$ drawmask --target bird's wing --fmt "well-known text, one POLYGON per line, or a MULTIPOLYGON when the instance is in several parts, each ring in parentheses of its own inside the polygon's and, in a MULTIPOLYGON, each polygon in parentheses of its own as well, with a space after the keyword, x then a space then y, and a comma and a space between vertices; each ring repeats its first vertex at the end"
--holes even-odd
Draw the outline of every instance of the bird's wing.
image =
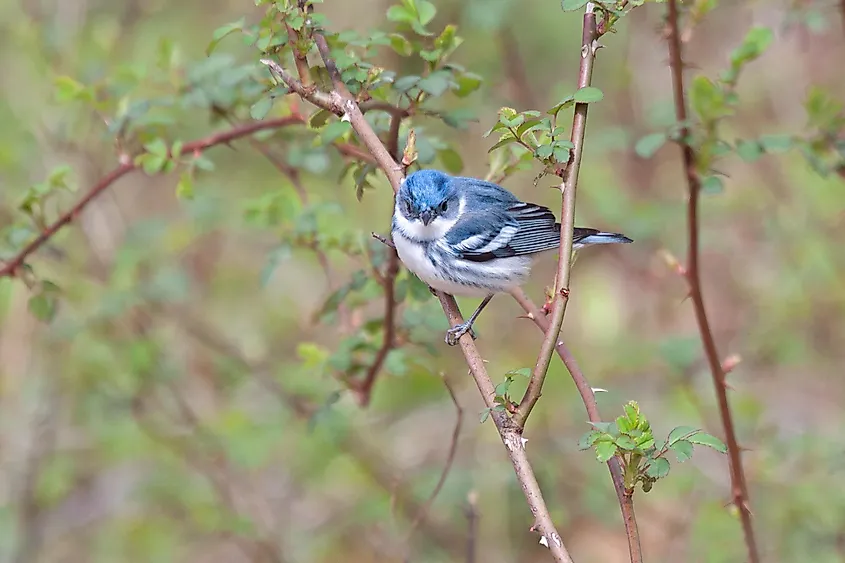
POLYGON ((519 223, 505 213, 487 210, 487 212, 466 212, 446 234, 447 244, 461 257, 469 260, 482 262, 501 257, 513 256, 514 252, 508 246, 510 242, 519 231, 519 223))
POLYGON ((544 207, 518 201, 501 208, 498 212, 488 209, 484 212, 465 213, 447 235, 449 245, 465 259, 480 262, 507 257, 531 254, 555 248, 559 245, 560 229, 552 212, 544 207))

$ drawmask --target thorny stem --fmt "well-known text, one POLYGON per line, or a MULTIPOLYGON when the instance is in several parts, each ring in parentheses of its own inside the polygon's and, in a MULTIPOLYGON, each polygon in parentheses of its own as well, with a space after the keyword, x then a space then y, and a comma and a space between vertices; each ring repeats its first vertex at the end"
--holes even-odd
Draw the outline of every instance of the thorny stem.
MULTIPOLYGON (((618 459, 614 457, 607 462, 608 467, 617 496, 626 530, 631 563, 642 563, 642 552, 632 498, 633 491, 629 491, 625 489, 622 469, 618 459)), ((590 421, 596 423, 602 421, 593 389, 583 373, 573 355, 563 341, 557 341, 555 349, 569 372, 582 399, 590 421)), ((547 333, 549 324, 545 315, 520 288, 511 291, 512 296, 542 332, 547 333)))
MULTIPOLYGON (((688 230, 688 260, 686 276, 702 342, 713 380, 729 454, 732 489, 732 500, 738 509, 750 563, 759 563, 759 556, 752 524, 748 493, 742 463, 741 451, 737 440, 728 399, 725 375, 706 313, 701 285, 699 259, 699 224, 698 207, 701 184, 696 168, 696 157, 693 147, 688 143, 689 132, 687 127, 682 127, 680 141, 684 169, 689 191, 687 212, 688 230)), ((668 42, 674 99, 677 123, 687 123, 687 111, 684 86, 682 46, 679 31, 677 0, 668 0, 668 42)))
MULTIPOLYGON (((574 113, 571 140, 574 146, 569 164, 565 168, 561 185, 562 197, 560 245, 556 287, 552 305, 551 320, 525 393, 513 417, 515 423, 522 429, 541 394, 544 382, 561 328, 568 299, 573 236, 576 190, 585 137, 588 103, 576 103, 574 113)), ((579 89, 590 86, 597 46, 596 16, 594 12, 594 5, 591 1, 587 6, 583 19, 581 50, 581 59, 578 84, 579 89)))

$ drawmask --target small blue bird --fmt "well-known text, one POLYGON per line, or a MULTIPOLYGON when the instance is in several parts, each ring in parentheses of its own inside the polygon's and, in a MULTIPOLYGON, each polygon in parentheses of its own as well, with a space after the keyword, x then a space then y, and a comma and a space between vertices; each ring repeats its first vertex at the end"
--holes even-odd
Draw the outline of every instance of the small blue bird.
MULTIPOLYGON (((472 325, 495 293, 505 292, 524 283, 529 275, 533 254, 559 248, 560 225, 548 208, 519 200, 515 195, 494 183, 467 177, 453 177, 437 170, 420 170, 408 176, 403 182, 396 197, 392 226, 392 238, 399 257, 406 267, 432 288, 454 295, 483 296, 483 300, 467 321, 448 330, 445 340, 448 345, 455 345, 460 337, 469 331, 472 336, 472 325)), ((629 243, 633 241, 621 234, 576 227, 574 231, 573 249, 594 244, 629 243)))

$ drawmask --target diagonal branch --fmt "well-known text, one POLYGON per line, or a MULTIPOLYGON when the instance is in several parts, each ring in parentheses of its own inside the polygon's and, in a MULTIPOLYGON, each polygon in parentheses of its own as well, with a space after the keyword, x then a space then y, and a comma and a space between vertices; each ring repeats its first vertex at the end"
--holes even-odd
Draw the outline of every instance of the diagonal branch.
MULTIPOLYGON (((686 275, 700 335, 713 380, 730 460, 730 469, 732 488, 732 499, 739 512, 750 563, 757 563, 759 559, 751 518, 748 492, 743 469, 740 447, 737 440, 728 399, 726 379, 706 312, 700 278, 699 253, 699 222, 698 207, 701 184, 696 168, 696 154, 689 142, 689 127, 682 126, 680 137, 683 165, 689 192, 687 213, 688 229, 688 261, 686 275)), ((688 121, 683 75, 684 64, 679 29, 677 0, 668 0, 668 44, 677 123, 684 124, 688 121)))
MULTIPOLYGON (((116 181, 129 173, 138 169, 131 155, 121 155, 121 164, 104 177, 87 192, 74 206, 46 228, 17 254, 0 268, 0 278, 8 276, 12 278, 30 255, 34 253, 59 231, 78 217, 80 213, 100 195, 110 188, 116 181)), ((276 129, 305 122, 305 118, 298 114, 278 118, 248 123, 184 144, 179 155, 171 155, 172 158, 202 152, 212 147, 228 143, 264 130, 276 129)))
MULTIPOLYGON (((625 525, 629 548, 630 559, 632 563, 641 563, 643 559, 637 524, 633 504, 633 490, 625 490, 622 468, 617 457, 612 457, 607 463, 608 467, 617 496, 625 525)), ((588 415, 590 422, 597 423, 602 421, 599 411, 594 391, 571 352, 563 341, 557 341, 555 349, 569 372, 581 397, 588 415)), ((511 292, 512 296, 524 310, 528 316, 542 332, 547 333, 549 324, 543 311, 535 305, 522 289, 518 288, 511 292)))
MULTIPOLYGON (((542 392, 542 388, 562 325, 568 299, 574 223, 576 190, 585 137, 588 103, 576 103, 574 113, 571 140, 574 146, 570 161, 563 174, 560 247, 555 292, 553 297, 551 319, 526 391, 513 417, 516 423, 522 428, 542 392)), ((594 5, 591 1, 587 6, 583 19, 581 50, 581 59, 578 84, 579 89, 590 85, 597 46, 596 16, 594 12, 594 5)))

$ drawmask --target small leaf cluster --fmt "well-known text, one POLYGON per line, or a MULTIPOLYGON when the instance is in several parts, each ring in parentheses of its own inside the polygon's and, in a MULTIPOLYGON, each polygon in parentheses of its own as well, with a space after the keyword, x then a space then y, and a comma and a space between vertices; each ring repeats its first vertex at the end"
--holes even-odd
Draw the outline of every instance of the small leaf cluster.
POLYGON ((670 463, 666 455, 671 449, 679 463, 692 457, 694 445, 704 445, 723 453, 727 453, 727 448, 719 439, 696 428, 688 426, 680 426, 673 429, 665 441, 656 441, 649 422, 635 401, 631 401, 624 406, 624 414, 618 417, 615 422, 590 423, 594 427, 579 439, 579 448, 583 450, 593 448, 599 462, 606 462, 616 456, 622 465, 624 486, 628 492, 632 493, 639 482, 644 492, 649 492, 656 481, 667 476, 670 470, 670 463))
POLYGON ((806 139, 802 139, 799 145, 802 153, 813 169, 822 176, 826 176, 832 173, 837 173, 845 177, 845 111, 843 111, 843 103, 835 99, 825 90, 819 87, 814 87, 810 91, 805 102, 805 108, 807 115, 807 126, 810 132, 806 139))
POLYGON ((512 413, 518 404, 512 400, 509 393, 512 385, 517 377, 530 378, 531 372, 531 368, 519 368, 519 369, 508 371, 505 375, 505 379, 495 386, 493 401, 494 406, 485 408, 480 414, 480 422, 483 423, 489 418, 491 412, 512 413))
POLYGON ((593 87, 585 87, 564 98, 544 113, 534 110, 519 112, 512 108, 506 107, 501 108, 498 113, 498 120, 483 136, 488 137, 494 133, 498 133, 499 139, 487 152, 492 152, 510 145, 515 145, 527 151, 527 160, 534 159, 543 165, 543 171, 538 178, 550 173, 561 175, 569 161, 574 145, 566 135, 566 128, 557 124, 560 112, 577 104, 585 104, 599 101, 604 97, 600 89, 593 87))
POLYGON ((29 187, 18 205, 18 209, 31 219, 39 229, 45 228, 47 220, 45 213, 49 201, 62 192, 74 192, 75 188, 70 177, 73 170, 67 165, 60 165, 51 172, 45 180, 29 187))
POLYGON ((721 121, 733 115, 740 101, 736 89, 738 80, 744 68, 763 54, 773 40, 772 31, 764 26, 750 29, 740 46, 733 51, 730 57, 730 66, 715 81, 703 75, 695 77, 690 85, 688 92, 691 108, 694 115, 688 122, 673 124, 667 131, 651 133, 639 139, 635 146, 636 153, 645 158, 652 156, 669 140, 687 142, 694 148, 696 155, 696 170, 701 179, 702 192, 715 193, 723 189, 722 177, 713 169, 717 161, 728 154, 734 153, 747 162, 752 162, 767 152, 779 152, 791 148, 791 139, 780 135, 768 135, 755 140, 738 140, 732 143, 722 138, 719 129, 721 121), (690 132, 685 139, 682 133, 685 128, 690 132))

